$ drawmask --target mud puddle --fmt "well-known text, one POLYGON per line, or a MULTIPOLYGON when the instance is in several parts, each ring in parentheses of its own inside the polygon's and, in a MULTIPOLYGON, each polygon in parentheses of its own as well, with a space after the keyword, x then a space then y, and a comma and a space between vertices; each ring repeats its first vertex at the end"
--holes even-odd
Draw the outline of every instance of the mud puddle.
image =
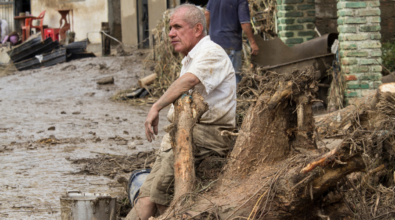
MULTIPOLYGON (((160 133, 155 142, 150 144, 145 139, 143 123, 150 106, 132 106, 121 103, 116 103, 109 100, 116 92, 137 85, 137 79, 150 73, 142 70, 141 60, 144 56, 137 52, 135 56, 123 57, 91 58, 58 65, 53 67, 36 70, 19 72, 13 75, 0 78, 0 219, 60 219, 60 208, 59 197, 69 190, 79 190, 83 192, 92 192, 108 193, 115 197, 124 193, 124 189, 116 180, 120 175, 128 178, 129 174, 125 172, 113 172, 111 176, 89 175, 79 172, 84 169, 85 164, 73 163, 72 161, 85 158, 95 159, 108 155, 119 157, 126 157, 138 152, 147 151, 158 148, 163 134, 162 127, 167 125, 166 110, 161 112, 160 133), (113 76, 116 84, 105 86, 97 86, 96 81, 101 77, 113 76)), ((114 163, 114 168, 120 167, 114 163)))

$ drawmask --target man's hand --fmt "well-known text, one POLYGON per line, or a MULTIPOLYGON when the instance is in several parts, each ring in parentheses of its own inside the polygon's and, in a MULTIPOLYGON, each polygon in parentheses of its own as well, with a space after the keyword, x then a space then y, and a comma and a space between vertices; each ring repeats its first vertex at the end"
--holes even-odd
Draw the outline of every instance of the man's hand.
POLYGON ((251 54, 253 55, 257 55, 259 51, 259 47, 258 46, 255 42, 254 40, 254 42, 250 42, 250 45, 252 50, 251 54))
POLYGON ((172 103, 177 99, 184 93, 191 89, 201 81, 195 76, 191 73, 186 73, 175 81, 154 105, 153 105, 148 114, 145 123, 145 131, 147 139, 150 142, 155 139, 155 135, 159 134, 158 133, 159 113, 160 109, 161 110, 172 103))
POLYGON ((155 140, 155 135, 159 134, 158 133, 159 115, 159 111, 156 107, 156 105, 153 105, 150 110, 147 116, 145 123, 145 131, 146 137, 149 142, 152 142, 152 140, 155 140))
POLYGON ((253 55, 257 55, 259 51, 259 48, 255 41, 251 24, 249 23, 242 23, 241 26, 247 37, 250 43, 251 49, 252 49, 251 54, 253 55))

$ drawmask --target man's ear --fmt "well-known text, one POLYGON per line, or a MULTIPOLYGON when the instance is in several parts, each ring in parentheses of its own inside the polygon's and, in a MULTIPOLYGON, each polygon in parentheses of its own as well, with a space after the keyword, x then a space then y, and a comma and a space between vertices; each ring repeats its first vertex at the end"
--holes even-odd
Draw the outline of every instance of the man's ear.
POLYGON ((196 24, 195 29, 195 33, 196 37, 198 37, 202 35, 203 33, 203 25, 201 23, 197 23, 199 24, 196 24))

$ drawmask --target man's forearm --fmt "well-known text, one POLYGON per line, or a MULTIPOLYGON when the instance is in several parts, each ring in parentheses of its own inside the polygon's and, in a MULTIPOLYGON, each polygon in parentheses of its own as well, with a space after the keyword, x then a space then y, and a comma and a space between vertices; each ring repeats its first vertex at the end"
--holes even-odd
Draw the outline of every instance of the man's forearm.
POLYGON ((241 25, 241 26, 247 37, 250 42, 251 43, 255 43, 254 34, 253 35, 252 25, 249 23, 244 23, 242 24, 241 25))
POLYGON ((194 86, 200 82, 198 78, 194 75, 190 73, 187 73, 175 81, 161 97, 153 106, 153 108, 155 108, 159 111, 167 106, 172 103, 184 93, 188 91, 194 87, 194 86))

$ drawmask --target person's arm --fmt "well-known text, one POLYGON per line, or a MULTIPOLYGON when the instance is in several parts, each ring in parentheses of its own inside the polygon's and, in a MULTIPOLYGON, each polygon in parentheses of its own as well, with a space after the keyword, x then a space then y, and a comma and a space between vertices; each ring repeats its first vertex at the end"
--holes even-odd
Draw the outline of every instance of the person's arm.
POLYGON ((205 15, 206 21, 207 31, 209 31, 210 21, 210 12, 206 10, 205 11, 205 15))
POLYGON ((259 48, 256 43, 254 37, 252 29, 252 25, 249 23, 242 23, 241 26, 247 37, 250 43, 251 49, 252 49, 252 53, 253 55, 257 55, 259 51, 259 48))
POLYGON ((147 116, 145 123, 145 131, 147 140, 150 142, 155 139, 155 135, 159 134, 158 133, 159 113, 160 109, 161 110, 167 106, 172 103, 184 93, 191 89, 201 81, 195 76, 191 73, 186 73, 175 81, 153 106, 151 108, 147 116))

